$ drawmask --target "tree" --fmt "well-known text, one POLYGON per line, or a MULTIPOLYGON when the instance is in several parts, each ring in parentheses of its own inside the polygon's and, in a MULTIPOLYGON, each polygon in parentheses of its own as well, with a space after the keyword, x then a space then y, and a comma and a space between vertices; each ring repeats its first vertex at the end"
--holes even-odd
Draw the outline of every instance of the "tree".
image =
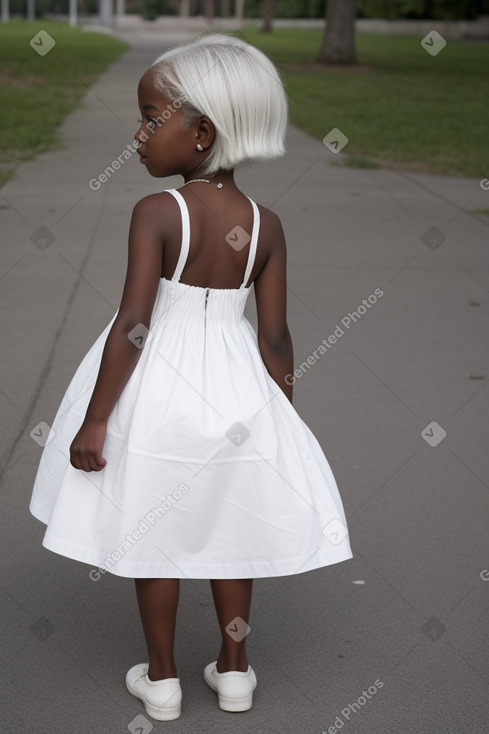
POLYGON ((326 0, 325 14, 326 26, 317 62, 327 64, 356 64, 355 39, 356 0, 326 0))
POLYGON ((212 23, 214 16, 215 8, 215 4, 214 0, 204 0, 204 16, 207 23, 212 23))
POLYGON ((264 0, 264 1, 262 32, 272 32, 272 21, 274 12, 274 8, 275 0, 264 0))

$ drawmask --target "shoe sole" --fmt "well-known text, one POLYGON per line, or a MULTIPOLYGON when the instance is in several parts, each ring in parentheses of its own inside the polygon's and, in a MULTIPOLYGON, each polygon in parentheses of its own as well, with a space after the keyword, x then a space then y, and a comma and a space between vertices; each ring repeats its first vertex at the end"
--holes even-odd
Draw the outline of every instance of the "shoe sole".
POLYGON ((221 696, 218 692, 213 681, 205 676, 205 680, 210 687, 218 694, 218 703, 221 710, 232 712, 240 712, 248 710, 252 708, 253 692, 247 697, 239 699, 231 699, 221 696))
POLYGON ((162 721, 167 721, 174 720, 180 717, 181 713, 181 704, 175 707, 162 709, 149 704, 143 696, 130 688, 126 681, 126 687, 131 694, 143 702, 146 712, 154 719, 162 721))
POLYGON ((220 709, 229 712, 240 712, 248 710, 252 708, 252 695, 246 698, 242 699, 228 699, 223 697, 218 694, 218 702, 220 709))

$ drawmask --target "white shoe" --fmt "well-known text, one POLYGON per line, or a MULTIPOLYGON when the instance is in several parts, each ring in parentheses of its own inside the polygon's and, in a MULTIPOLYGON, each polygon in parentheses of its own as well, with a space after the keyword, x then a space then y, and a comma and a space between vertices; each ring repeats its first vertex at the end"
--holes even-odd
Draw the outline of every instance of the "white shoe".
POLYGON ((170 678, 152 682, 147 676, 148 664, 139 664, 132 667, 126 674, 126 686, 131 694, 143 701, 146 711, 152 718, 164 721, 180 718, 182 694, 179 678, 170 678))
POLYGON ((218 698, 219 706, 222 710, 234 712, 246 711, 252 707, 252 700, 253 692, 257 684, 256 676, 250 665, 247 672, 235 671, 231 671, 220 673, 217 670, 216 660, 206 666, 204 670, 204 679, 211 688, 218 693, 218 698))

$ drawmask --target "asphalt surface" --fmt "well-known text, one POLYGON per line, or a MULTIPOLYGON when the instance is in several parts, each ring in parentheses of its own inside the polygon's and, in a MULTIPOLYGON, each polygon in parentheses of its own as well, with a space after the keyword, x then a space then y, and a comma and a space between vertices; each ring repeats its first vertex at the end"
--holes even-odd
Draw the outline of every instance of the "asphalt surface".
MULTIPOLYGON (((236 179, 246 193, 281 216, 288 243, 288 317, 297 367, 330 335, 328 351, 302 372, 294 387, 294 406, 317 437, 335 473, 349 524, 353 560, 291 577, 256 580, 248 641, 249 659, 259 678, 252 710, 239 714, 224 713, 203 680, 203 668, 218 654, 219 632, 208 581, 182 580, 175 656, 184 694, 182 718, 168 723, 151 720, 123 685, 126 669, 147 659, 132 581, 105 573, 97 583, 89 578, 90 567, 50 552, 40 545, 45 527, 28 513, 31 490, 42 449, 31 435, 41 421, 50 423, 76 367, 118 307, 125 275, 128 225, 133 204, 146 194, 181 184, 181 179, 152 180, 134 155, 96 191, 88 185, 131 143, 137 116, 136 82, 158 52, 180 38, 144 33, 131 36, 132 47, 88 91, 82 105, 60 126, 66 147, 22 164, 0 192, 2 231, 0 295, 3 354, 0 385, 2 466, 1 607, 2 629, 0 707, 3 731, 13 734, 72 734, 164 731, 185 732, 348 734, 481 734, 489 728, 487 642, 489 562, 487 524, 489 506, 487 436, 488 220, 471 210, 489 206, 489 192, 479 180, 337 167, 338 157, 320 141, 290 127, 287 156, 269 164, 237 171, 236 179)), ((249 297, 245 314, 256 327, 253 297, 249 297)))

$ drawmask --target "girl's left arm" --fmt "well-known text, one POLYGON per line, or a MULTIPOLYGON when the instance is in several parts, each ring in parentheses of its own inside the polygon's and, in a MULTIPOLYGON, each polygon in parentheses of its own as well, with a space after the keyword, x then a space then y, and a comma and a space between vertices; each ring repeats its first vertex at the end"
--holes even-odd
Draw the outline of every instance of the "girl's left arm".
POLYGON ((140 357, 142 348, 129 338, 129 334, 137 325, 143 337, 149 327, 160 278, 162 264, 163 244, 161 206, 158 202, 158 195, 151 195, 140 200, 133 209, 129 233, 127 272, 119 310, 107 337, 95 386, 83 422, 70 447, 70 462, 74 468, 86 471, 100 471, 107 464, 102 455, 108 418, 120 396, 140 357))

